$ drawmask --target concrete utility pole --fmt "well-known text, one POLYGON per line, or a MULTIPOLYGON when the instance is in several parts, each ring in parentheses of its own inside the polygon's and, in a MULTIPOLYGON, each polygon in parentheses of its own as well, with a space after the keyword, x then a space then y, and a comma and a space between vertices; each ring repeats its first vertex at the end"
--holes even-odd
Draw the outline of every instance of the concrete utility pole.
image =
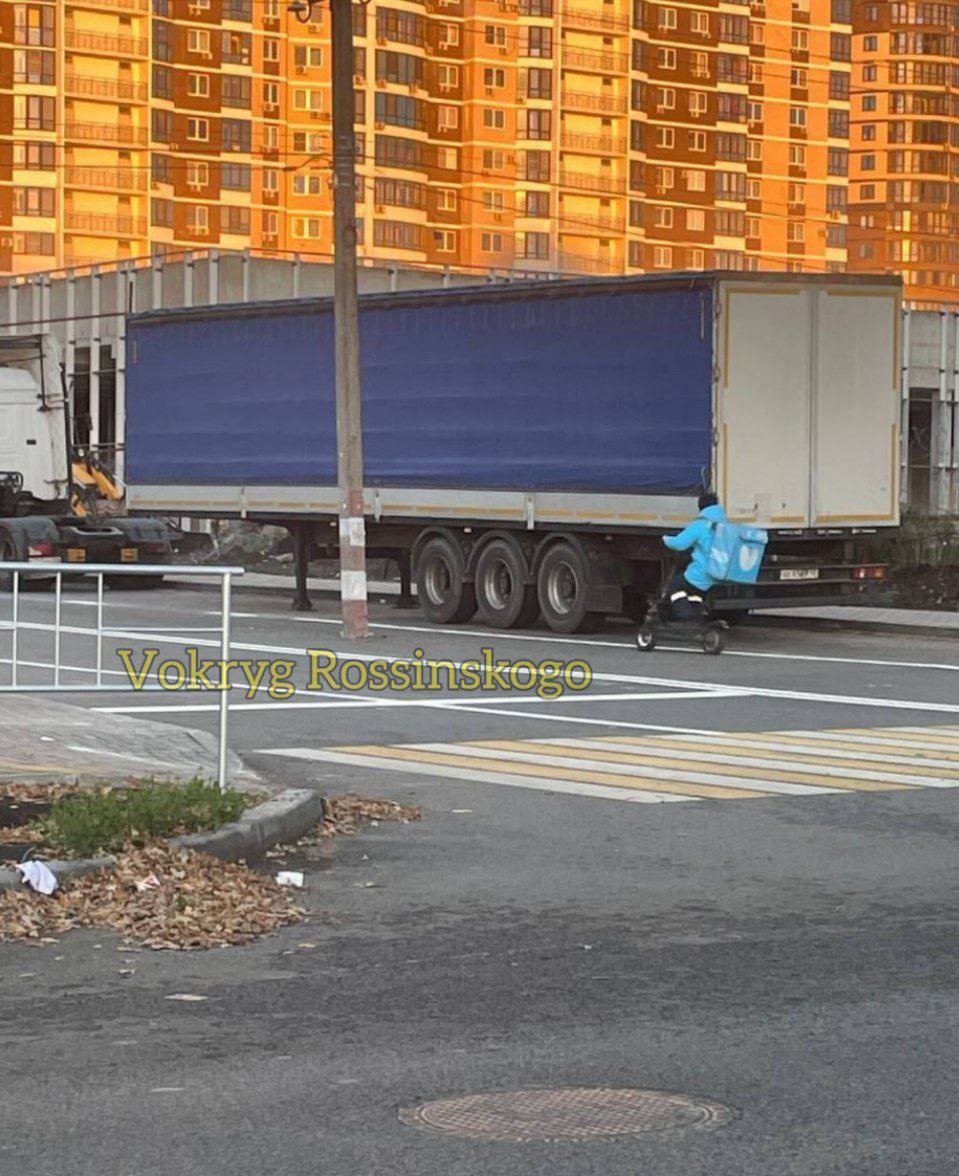
MULTIPOLYGON (((352 0, 330 0, 332 76, 334 311, 335 390, 339 503, 340 587, 344 637, 367 637, 370 632, 368 621, 365 530, 363 499, 362 411, 359 351, 355 205, 356 197, 353 67, 352 0)), ((302 1, 288 6, 300 21, 309 21, 316 0, 302 1)))

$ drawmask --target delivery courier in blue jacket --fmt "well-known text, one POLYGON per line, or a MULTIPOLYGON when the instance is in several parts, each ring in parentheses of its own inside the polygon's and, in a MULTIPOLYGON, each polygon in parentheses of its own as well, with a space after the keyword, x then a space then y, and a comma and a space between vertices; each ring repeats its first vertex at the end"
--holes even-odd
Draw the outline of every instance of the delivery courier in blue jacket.
POLYGON ((704 493, 698 498, 699 516, 678 534, 664 536, 663 543, 672 551, 692 553, 690 561, 685 569, 676 573, 670 586, 668 596, 674 619, 679 620, 701 619, 705 606, 705 597, 717 582, 708 570, 708 565, 715 524, 727 522, 727 515, 714 493, 704 493))

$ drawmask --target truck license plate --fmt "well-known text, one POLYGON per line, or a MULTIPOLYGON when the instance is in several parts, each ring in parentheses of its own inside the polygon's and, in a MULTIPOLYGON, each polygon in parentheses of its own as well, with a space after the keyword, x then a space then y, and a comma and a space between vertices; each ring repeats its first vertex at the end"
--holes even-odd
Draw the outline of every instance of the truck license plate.
POLYGON ((807 569, 783 569, 780 573, 780 581, 799 581, 818 580, 820 575, 820 570, 817 568, 807 569))
POLYGON ((84 562, 86 559, 86 549, 73 547, 66 550, 67 562, 84 562))
POLYGON ((138 549, 134 547, 125 547, 121 549, 121 562, 138 562, 138 549))

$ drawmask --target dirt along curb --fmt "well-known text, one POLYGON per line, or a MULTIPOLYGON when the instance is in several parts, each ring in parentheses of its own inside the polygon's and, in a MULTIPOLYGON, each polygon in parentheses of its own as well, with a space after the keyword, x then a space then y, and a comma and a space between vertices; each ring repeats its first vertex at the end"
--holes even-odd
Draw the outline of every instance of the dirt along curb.
MULTIPOLYGON (((324 816, 324 801, 320 793, 306 789, 289 789, 247 811, 242 818, 212 831, 185 835, 170 840, 172 845, 209 854, 223 860, 255 860, 273 845, 294 842, 308 833, 324 816)), ((110 857, 45 862, 59 880, 63 881, 115 867, 116 858, 110 857)), ((0 869, 0 891, 19 888, 22 884, 20 876, 15 870, 0 869)))

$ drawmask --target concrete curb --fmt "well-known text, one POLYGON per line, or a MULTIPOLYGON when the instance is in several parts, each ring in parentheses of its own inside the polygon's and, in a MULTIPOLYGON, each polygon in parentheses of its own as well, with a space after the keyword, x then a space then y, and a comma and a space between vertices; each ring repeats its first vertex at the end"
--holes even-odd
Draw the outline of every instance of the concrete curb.
MULTIPOLYGON (((306 834, 323 817, 324 801, 320 793, 304 789, 288 789, 273 798, 249 810, 243 818, 213 831, 186 835, 172 839, 172 845, 207 853, 224 860, 242 860, 255 859, 274 844, 294 841, 306 834)), ((116 857, 107 856, 98 858, 46 862, 48 866, 61 881, 116 867, 116 857)), ((0 891, 19 888, 22 884, 17 871, 0 869, 0 891)))
POLYGON ((837 631, 879 634, 883 633, 926 637, 933 639, 959 640, 959 628, 952 626, 937 626, 910 624, 906 622, 872 621, 848 619, 780 616, 750 616, 743 627, 752 628, 790 628, 809 631, 837 631))

